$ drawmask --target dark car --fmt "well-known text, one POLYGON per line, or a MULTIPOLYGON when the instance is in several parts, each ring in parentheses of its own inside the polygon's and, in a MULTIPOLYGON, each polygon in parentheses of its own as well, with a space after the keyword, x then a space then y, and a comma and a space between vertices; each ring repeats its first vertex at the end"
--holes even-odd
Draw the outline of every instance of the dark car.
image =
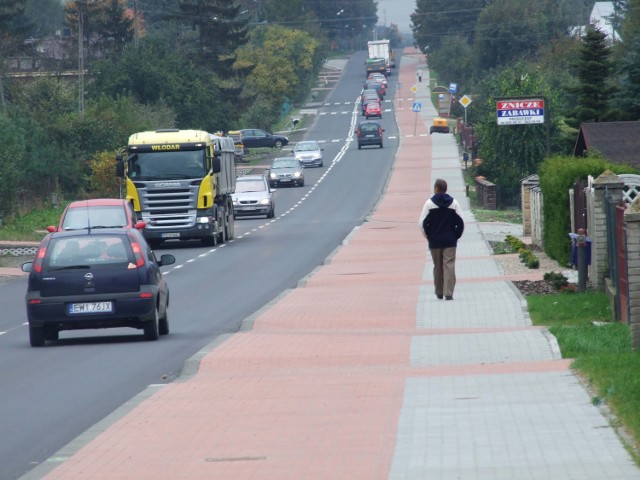
POLYGON ((288 144, 290 140, 285 136, 271 134, 263 130, 257 129, 242 129, 243 144, 245 148, 257 148, 261 147, 280 148, 288 144))
POLYGON ((294 157, 283 157, 274 159, 268 171, 268 179, 270 186, 274 187, 280 185, 291 185, 304 186, 305 181, 303 167, 299 160, 294 157))
POLYGON ((365 91, 366 90, 375 90, 381 100, 383 100, 386 92, 386 90, 383 86, 383 84, 378 82, 372 81, 367 81, 364 86, 365 91))
POLYGON ((377 145, 381 148, 383 148, 383 139, 382 134, 384 131, 379 122, 375 121, 364 121, 358 126, 357 137, 358 149, 361 149, 362 146, 377 145))
POLYGON ((140 231, 135 229, 112 228, 55 232, 46 236, 40 244, 34 261, 23 264, 22 270, 29 273, 26 300, 26 308, 29 327, 30 344, 35 347, 43 346, 47 340, 57 340, 61 330, 90 329, 125 327, 143 329, 145 340, 157 340, 159 336, 169 334, 168 312, 169 300, 169 290, 159 267, 175 263, 175 256, 168 254, 162 255, 159 262, 140 231))
POLYGON ((130 202, 123 199, 99 198, 72 202, 66 207, 60 219, 58 226, 48 226, 47 230, 51 232, 92 228, 109 228, 118 227, 142 229, 146 228, 146 223, 140 220, 137 215, 130 202))

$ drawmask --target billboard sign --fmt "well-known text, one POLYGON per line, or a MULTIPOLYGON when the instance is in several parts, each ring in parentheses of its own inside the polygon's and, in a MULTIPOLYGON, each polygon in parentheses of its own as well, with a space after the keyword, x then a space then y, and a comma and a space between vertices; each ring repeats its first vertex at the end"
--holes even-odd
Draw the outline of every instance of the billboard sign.
POLYGON ((497 124, 502 125, 544 124, 544 99, 532 99, 500 100, 496 102, 497 118, 497 124))

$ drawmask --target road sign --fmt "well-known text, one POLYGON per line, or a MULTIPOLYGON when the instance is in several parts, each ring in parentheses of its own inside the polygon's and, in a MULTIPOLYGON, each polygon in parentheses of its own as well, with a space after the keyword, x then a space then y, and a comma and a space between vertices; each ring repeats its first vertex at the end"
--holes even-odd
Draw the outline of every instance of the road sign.
POLYGON ((420 102, 414 102, 412 108, 413 111, 416 112, 420 112, 422 107, 422 103, 420 102))
POLYGON ((415 94, 418 90, 417 86, 414 84, 410 89, 413 94, 415 94))
POLYGON ((450 93, 455 94, 457 90, 457 83, 450 83, 449 88, 450 93))
POLYGON ((465 95, 464 96, 460 98, 459 103, 465 108, 466 108, 472 103, 472 99, 469 96, 465 95))

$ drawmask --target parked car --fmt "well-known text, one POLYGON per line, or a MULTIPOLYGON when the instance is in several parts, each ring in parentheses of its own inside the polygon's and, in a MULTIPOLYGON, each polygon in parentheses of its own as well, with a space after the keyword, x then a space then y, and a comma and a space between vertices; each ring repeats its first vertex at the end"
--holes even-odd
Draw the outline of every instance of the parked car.
POLYGON ((271 192, 276 191, 271 189, 269 183, 264 175, 246 175, 237 178, 236 183, 236 190, 232 197, 233 199, 234 213, 236 217, 245 216, 259 216, 264 215, 268 218, 275 218, 275 203, 271 192))
POLYGON ((382 134, 384 131, 379 122, 375 121, 364 121, 358 126, 357 135, 357 139, 358 149, 361 149, 362 146, 377 145, 381 148, 383 148, 383 139, 382 134))
POLYGON ((288 144, 289 140, 286 136, 278 135, 274 135, 263 130, 257 129, 242 129, 241 131, 243 139, 243 144, 245 148, 256 148, 263 147, 280 148, 288 144))
POLYGON ((443 118, 439 118, 437 117, 433 119, 432 127, 431 125, 430 130, 430 134, 435 133, 433 132, 444 133, 449 133, 450 129, 448 125, 447 119, 443 118))
POLYGON ((310 166, 323 167, 323 149, 317 141, 309 141, 302 141, 297 143, 294 148, 293 151, 295 158, 299 160, 303 167, 310 166))
POLYGON ((280 185, 291 185, 304 186, 304 175, 303 168, 299 160, 294 157, 283 157, 274 159, 269 169, 268 180, 271 187, 274 187, 280 185))
POLYGON ((373 117, 382 118, 382 110, 379 102, 373 102, 371 101, 366 104, 365 113, 365 117, 368 119, 373 117))
POLYGON ((137 214, 129 201, 122 199, 99 198, 72 202, 66 207, 61 216, 58 226, 48 226, 46 231, 51 232, 70 230, 121 227, 140 229, 145 229, 146 223, 140 220, 137 214))
POLYGON ((128 327, 143 329, 145 340, 157 340, 159 335, 169 334, 168 308, 169 304, 169 289, 159 267, 175 263, 175 256, 165 253, 158 261, 139 229, 110 228, 106 229, 92 229, 54 232, 46 236, 39 246, 34 261, 22 264, 22 270, 29 273, 26 297, 26 308, 29 327, 30 344, 35 347, 43 346, 46 341, 58 339, 60 331, 65 330, 128 327))

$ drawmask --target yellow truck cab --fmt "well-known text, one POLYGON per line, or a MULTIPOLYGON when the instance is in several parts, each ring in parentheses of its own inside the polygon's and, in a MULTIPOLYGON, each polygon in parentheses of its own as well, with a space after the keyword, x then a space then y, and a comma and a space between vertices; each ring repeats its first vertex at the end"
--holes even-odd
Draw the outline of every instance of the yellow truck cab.
POLYGON ((431 125, 430 130, 430 135, 434 132, 443 133, 449 133, 450 131, 447 119, 437 117, 433 119, 432 127, 431 125))

